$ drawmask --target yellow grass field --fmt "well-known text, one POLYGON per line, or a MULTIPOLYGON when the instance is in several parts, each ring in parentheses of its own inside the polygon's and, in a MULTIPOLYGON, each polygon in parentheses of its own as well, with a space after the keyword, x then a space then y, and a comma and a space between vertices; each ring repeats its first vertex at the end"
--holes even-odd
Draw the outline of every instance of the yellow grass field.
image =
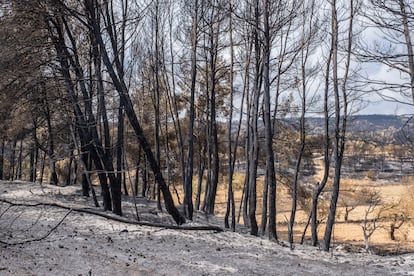
MULTIPOLYGON (((341 182, 344 190, 352 189, 356 195, 364 189, 377 192, 381 198, 381 202, 367 218, 372 219, 380 209, 392 205, 395 212, 406 212, 411 207, 406 205, 411 202, 411 197, 414 193, 414 177, 404 177, 398 182, 377 182, 367 178, 363 179, 343 179, 341 182)), ((393 253, 414 252, 414 226, 411 220, 411 212, 409 218, 400 228, 395 231, 395 236, 396 240, 391 240, 389 230, 391 221, 383 214, 377 224, 378 227, 372 235, 370 239, 370 247, 377 252, 390 254, 393 253)), ((341 202, 341 196, 345 197, 346 192, 343 192, 340 196, 339 206, 337 212, 336 222, 333 233, 333 244, 347 244, 352 246, 355 250, 364 247, 364 240, 362 226, 364 218, 368 205, 364 204, 358 205, 349 213, 348 222, 344 221, 345 208, 341 202)), ((291 208, 291 198, 287 187, 278 184, 277 195, 277 218, 278 224, 277 229, 279 237, 286 240, 288 228, 286 223, 290 216, 291 208)), ((299 205, 296 217, 296 225, 294 226, 295 242, 300 242, 303 231, 309 216, 309 211, 304 211, 299 205)), ((216 203, 216 216, 223 217, 226 209, 227 185, 223 184, 219 186, 216 203)), ((259 224, 261 218, 263 181, 259 179, 258 183, 257 218, 259 224)), ((235 175, 237 189, 235 195, 237 214, 239 209, 242 194, 241 187, 238 183, 240 176, 235 175)), ((323 239, 324 223, 319 225, 319 239, 323 239)), ((305 240, 310 238, 310 226, 306 232, 305 240)), ((242 216, 239 223, 243 223, 242 216)))

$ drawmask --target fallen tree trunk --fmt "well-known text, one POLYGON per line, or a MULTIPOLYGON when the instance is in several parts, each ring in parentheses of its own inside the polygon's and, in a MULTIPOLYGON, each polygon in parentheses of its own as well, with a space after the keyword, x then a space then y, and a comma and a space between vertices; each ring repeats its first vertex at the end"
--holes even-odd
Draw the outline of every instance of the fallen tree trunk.
POLYGON ((36 207, 40 206, 53 207, 60 208, 77 212, 89 214, 98 216, 123 223, 134 225, 142 226, 146 226, 167 229, 177 230, 198 231, 208 231, 223 232, 224 230, 218 226, 210 225, 191 226, 179 225, 172 225, 141 221, 135 221, 119 216, 110 213, 106 213, 101 211, 89 208, 84 208, 72 207, 52 202, 51 203, 45 202, 30 203, 14 202, 4 199, 0 198, 0 202, 9 204, 13 206, 36 207))

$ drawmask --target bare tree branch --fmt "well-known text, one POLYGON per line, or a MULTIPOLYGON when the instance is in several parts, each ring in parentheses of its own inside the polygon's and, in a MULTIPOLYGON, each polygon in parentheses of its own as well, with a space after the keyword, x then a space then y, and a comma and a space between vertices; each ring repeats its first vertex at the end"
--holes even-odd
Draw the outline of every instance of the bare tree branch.
MULTIPOLYGON (((37 238, 31 239, 15 242, 11 242, 0 240, 0 244, 6 245, 8 246, 12 246, 26 244, 28 243, 40 241, 45 239, 61 225, 66 218, 73 210, 74 209, 69 209, 69 210, 61 220, 52 228, 45 234, 42 236, 37 238)), ((15 206, 16 204, 11 203, 7 202, 12 205, 10 206, 15 206)), ((4 201, 2 200, 1 200, 2 202, 4 201)), ((19 204, 20 206, 22 205, 20 204, 19 204)))

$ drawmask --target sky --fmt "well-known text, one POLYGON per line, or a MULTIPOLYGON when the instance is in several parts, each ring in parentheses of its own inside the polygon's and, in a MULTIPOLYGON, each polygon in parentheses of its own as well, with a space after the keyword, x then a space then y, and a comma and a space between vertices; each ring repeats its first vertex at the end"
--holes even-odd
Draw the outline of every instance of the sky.
MULTIPOLYGON (((407 47, 406 42, 402 32, 403 28, 401 17, 397 15, 390 10, 386 11, 379 9, 368 9, 372 6, 362 7, 362 13, 369 16, 358 16, 357 25, 357 29, 362 31, 359 36, 359 43, 360 52, 365 53, 364 48, 368 52, 381 52, 390 57, 391 65, 386 65, 379 62, 368 63, 364 63, 362 68, 366 77, 375 81, 398 85, 404 82, 405 84, 410 83, 409 75, 402 71, 408 71, 406 52, 407 54, 407 47), (385 26, 392 25, 396 28, 380 27, 372 21, 379 20, 385 26), (392 69, 390 68, 395 65, 404 69, 401 70, 392 69)), ((405 104, 395 102, 387 101, 374 93, 370 94, 365 98, 368 102, 366 108, 360 111, 361 114, 386 114, 405 115, 409 114, 414 115, 414 103, 412 97, 408 96, 404 98, 399 96, 397 92, 389 91, 384 90, 383 93, 397 99, 405 104)), ((399 11, 400 7, 397 1, 389 1, 390 8, 399 11)))
POLYGON ((414 107, 412 106, 399 104, 399 103, 385 101, 374 95, 370 97, 369 102, 366 107, 359 112, 357 113, 362 114, 379 114, 402 115, 409 115, 409 114, 413 115, 414 113, 414 107))
MULTIPOLYGON (((366 103, 366 107, 359 112, 361 114, 381 114, 404 115, 414 115, 414 105, 411 98, 408 97, 404 98, 397 93, 393 91, 382 91, 381 93, 397 99, 403 102, 399 103, 383 99, 378 93, 373 92, 368 94, 365 98, 366 103), (411 103, 409 104, 403 104, 403 103, 411 103)), ((402 83, 401 74, 398 70, 391 70, 388 66, 376 63, 375 64, 371 64, 364 68, 366 74, 369 78, 374 80, 383 81, 387 83, 402 83)))

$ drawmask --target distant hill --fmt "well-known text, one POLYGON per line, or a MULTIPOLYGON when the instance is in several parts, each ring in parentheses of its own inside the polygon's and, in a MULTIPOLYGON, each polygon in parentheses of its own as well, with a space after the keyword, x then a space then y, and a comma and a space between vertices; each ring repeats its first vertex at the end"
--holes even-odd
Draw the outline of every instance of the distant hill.
MULTIPOLYGON (((347 133, 357 139, 380 140, 384 142, 395 142, 402 143, 408 136, 410 140, 414 141, 414 118, 405 116, 391 115, 375 115, 359 115, 351 116, 348 120, 347 133)), ((320 117, 306 117, 306 123, 308 134, 318 135, 324 133, 324 118, 320 117)), ((279 125, 283 125, 283 128, 290 128, 298 131, 300 127, 300 122, 299 118, 286 118, 278 121, 279 125)), ((238 123, 235 120, 231 128, 234 133, 237 129, 238 123)), ((243 121, 241 127, 242 132, 246 131, 247 122, 243 121)), ((260 130, 264 127, 263 121, 259 120, 258 123, 260 130)), ((330 124, 330 129, 332 130, 334 123, 334 119, 331 117, 330 124)), ((227 125, 223 125, 223 127, 227 127, 227 125)))
MULTIPOLYGON (((409 118, 401 116, 393 115, 356 115, 350 117, 348 121, 348 132, 358 133, 361 132, 373 132, 384 131, 392 129, 396 131, 402 129, 406 124, 409 118)), ((324 118, 314 118, 307 118, 307 122, 308 126, 312 131, 310 132, 319 132, 323 129, 324 123, 324 118)), ((411 129, 414 124, 413 119, 410 122, 411 129)))
POLYGON ((407 121, 408 118, 394 115, 358 115, 352 117, 349 123, 350 131, 364 131, 368 130, 373 131, 378 131, 385 130, 390 128, 401 129, 407 121))

